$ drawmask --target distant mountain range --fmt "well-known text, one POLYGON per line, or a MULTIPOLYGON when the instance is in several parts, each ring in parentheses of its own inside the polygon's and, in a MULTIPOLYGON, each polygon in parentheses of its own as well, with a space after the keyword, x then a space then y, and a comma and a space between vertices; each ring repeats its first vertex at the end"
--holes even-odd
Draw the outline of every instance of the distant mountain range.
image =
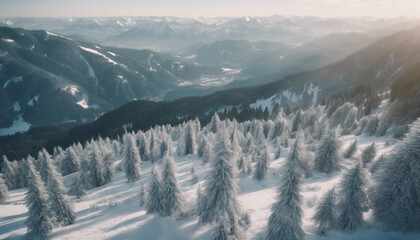
POLYGON ((189 96, 202 96, 219 90, 267 83, 304 70, 314 69, 339 60, 350 53, 373 41, 371 37, 361 34, 353 33, 330 35, 315 39, 299 47, 294 47, 280 42, 232 40, 218 41, 211 43, 198 43, 188 47, 180 54, 168 54, 145 50, 109 47, 79 40, 75 40, 43 30, 32 31, 16 28, 0 27, 0 126, 0 136, 26 130, 32 125, 37 126, 49 124, 69 123, 79 123, 92 120, 104 113, 135 99, 168 100, 189 96), (340 43, 348 43, 342 47, 340 43))
POLYGON ((173 52, 193 44, 201 42, 209 43, 223 40, 270 41, 280 42, 297 46, 309 42, 315 38, 338 33, 359 33, 368 34, 373 37, 382 37, 398 31, 413 28, 420 23, 419 19, 402 18, 385 19, 365 18, 334 18, 269 16, 267 17, 247 17, 231 18, 227 17, 211 18, 148 17, 106 17, 84 18, 0 18, 0 25, 30 29, 43 29, 76 39, 108 45, 141 49, 148 48, 160 51, 169 51, 173 52))
POLYGON ((120 49, 71 40, 46 31, 31 31, 1 27, 0 32, 0 128, 10 126, 13 120, 22 114, 26 122, 37 125, 73 121, 78 122, 86 119, 90 120, 102 113, 110 110, 134 99, 161 99, 167 91, 177 87, 181 82, 198 80, 203 75, 209 75, 213 74, 212 70, 182 62, 178 59, 166 54, 162 54, 147 50, 120 49))
POLYGON ((146 129, 157 124, 177 123, 200 116, 205 116, 214 111, 222 111, 226 108, 246 106, 269 108, 275 103, 285 106, 310 106, 318 103, 323 99, 339 95, 357 86, 363 85, 378 91, 387 91, 391 88, 391 109, 397 114, 390 114, 400 119, 414 119, 420 116, 419 97, 420 87, 420 28, 416 28, 409 31, 402 31, 375 42, 341 61, 321 68, 290 75, 284 78, 264 85, 232 89, 221 91, 203 97, 188 97, 168 102, 140 101, 133 101, 117 109, 103 115, 93 122, 74 127, 66 125, 51 127, 34 128, 25 134, 18 134, 14 136, 0 138, 0 151, 11 151, 16 144, 24 142, 33 152, 43 146, 63 145, 76 141, 83 141, 96 136, 115 136, 124 132, 125 127, 130 126, 129 129, 146 129))

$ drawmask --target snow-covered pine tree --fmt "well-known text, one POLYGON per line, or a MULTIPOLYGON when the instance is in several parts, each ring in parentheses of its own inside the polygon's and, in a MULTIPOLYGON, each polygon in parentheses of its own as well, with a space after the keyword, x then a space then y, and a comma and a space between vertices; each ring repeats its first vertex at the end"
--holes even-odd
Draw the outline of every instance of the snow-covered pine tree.
POLYGON ((357 151, 358 147, 358 140, 357 137, 355 141, 353 141, 353 142, 346 150, 343 155, 344 158, 352 158, 357 151))
MULTIPOLYGON (((25 159, 21 159, 21 161, 17 161, 16 164, 17 164, 16 169, 16 175, 17 187, 27 187, 27 171, 26 164, 24 160, 25 159)), ((30 157, 33 159, 29 154, 28 157, 30 157)))
POLYGON ((61 175, 60 175, 52 164, 53 163, 48 163, 48 177, 47 186, 51 211, 53 212, 55 217, 55 221, 62 226, 66 226, 72 224, 74 221, 76 216, 69 198, 66 194, 67 190, 63 184, 61 175))
POLYGON ((215 112, 209 125, 209 131, 215 133, 217 133, 220 127, 220 119, 217 113, 218 112, 215 112))
POLYGON ((175 175, 176 171, 174 161, 172 157, 169 156, 164 159, 164 167, 162 175, 162 193, 164 197, 163 201, 164 209, 164 216, 171 216, 173 213, 182 211, 183 199, 178 181, 175 175))
POLYGON ((215 227, 214 228, 212 235, 212 240, 238 240, 243 239, 243 236, 239 232, 235 234, 231 232, 236 230, 232 229, 229 218, 227 214, 225 214, 219 218, 215 227))
POLYGON ((170 137, 164 137, 162 140, 160 147, 160 157, 163 158, 167 156, 171 155, 172 143, 170 137))
POLYGON ((278 119, 274 124, 271 131, 271 140, 273 140, 282 135, 285 129, 286 124, 283 119, 278 119))
POLYGON ((105 184, 105 170, 102 156, 97 146, 95 144, 92 149, 89 157, 90 159, 90 176, 93 187, 99 187, 105 184))
POLYGON ((294 119, 293 120, 292 127, 291 131, 294 132, 298 131, 300 126, 301 126, 302 122, 302 111, 299 109, 296 113, 296 115, 294 119))
POLYGON ((255 121, 253 132, 254 139, 256 143, 256 144, 261 145, 264 143, 265 143, 265 137, 262 123, 260 122, 262 121, 255 121))
POLYGON ((340 199, 337 205, 338 216, 337 221, 337 226, 343 229, 347 229, 354 230, 358 228, 363 222, 363 213, 367 211, 369 206, 369 202, 366 191, 366 179, 364 171, 361 167, 361 163, 357 163, 355 167, 349 170, 344 176, 340 183, 340 188, 339 193, 340 199))
POLYGON ((330 173, 335 170, 341 170, 341 164, 342 160, 340 151, 340 147, 341 143, 338 139, 336 135, 336 130, 332 129, 329 134, 326 135, 321 142, 317 151, 316 156, 314 162, 315 164, 313 168, 321 172, 330 173))
POLYGON ((270 158, 268 150, 266 144, 264 144, 264 146, 259 157, 258 158, 258 162, 257 162, 254 174, 254 178, 258 180, 262 180, 265 176, 268 170, 270 162, 270 158))
POLYGON ((28 217, 25 223, 27 227, 27 237, 31 238, 35 238, 46 239, 47 235, 52 231, 53 225, 52 215, 48 203, 48 196, 43 183, 40 176, 33 165, 33 164, 29 159, 28 164, 28 189, 26 197, 26 205, 28 208, 28 217))
POLYGON ((230 235, 230 227, 228 218, 225 213, 223 217, 222 215, 217 221, 216 227, 215 225, 212 236, 212 240, 230 240, 232 239, 230 235))
POLYGON ((138 134, 139 142, 139 148, 140 156, 143 161, 149 161, 150 159, 150 144, 148 139, 143 132, 140 131, 138 134))
POLYGON ((381 170, 383 169, 386 164, 387 160, 387 157, 382 154, 376 161, 372 163, 369 169, 370 173, 374 176, 372 177, 376 177, 381 170))
POLYGON ((226 133, 225 130, 219 129, 217 138, 218 140, 216 147, 217 151, 212 162, 212 168, 207 178, 205 191, 200 202, 198 211, 199 215, 199 222, 203 224, 215 222, 226 214, 229 220, 229 229, 231 229, 230 233, 231 237, 240 236, 239 231, 236 226, 237 226, 238 220, 242 215, 241 209, 237 197, 238 186, 237 185, 237 176, 236 169, 231 150, 230 142, 226 133))
POLYGON ((210 162, 210 161, 212 157, 213 152, 212 150, 212 146, 208 140, 206 141, 209 142, 205 145, 204 146, 202 160, 203 165, 209 162, 210 162))
POLYGON ((365 167, 367 166, 367 164, 371 163, 376 156, 376 146, 374 141, 372 144, 365 149, 363 151, 361 155, 361 160, 364 168, 365 167))
POLYGON ((248 162, 247 158, 243 155, 242 155, 239 160, 238 163, 238 169, 240 172, 241 173, 247 173, 248 171, 248 162))
POLYGON ((144 184, 142 184, 140 188, 139 201, 139 206, 141 207, 145 205, 146 204, 147 194, 145 190, 144 184))
POLYGON ((165 215, 164 197, 163 192, 163 187, 162 183, 160 170, 155 165, 152 170, 152 178, 149 186, 148 195, 146 206, 147 210, 147 213, 158 214, 162 216, 165 215))
POLYGON ((123 164, 123 169, 127 178, 129 182, 133 182, 139 179, 140 178, 141 170, 141 165, 140 167, 141 161, 139 151, 136 145, 136 142, 131 134, 127 134, 124 138, 124 150, 123 157, 124 155, 123 164))
POLYGON ((149 144, 150 142, 150 149, 149 160, 153 163, 158 160, 158 156, 157 149, 158 144, 156 134, 152 127, 149 131, 150 139, 149 144))
POLYGON ((194 167, 192 167, 191 170, 191 178, 190 182, 193 184, 197 184, 198 182, 198 177, 195 171, 194 167))
POLYGON ((79 173, 76 173, 72 180, 71 187, 69 193, 79 199, 84 196, 87 195, 86 188, 82 180, 81 173, 82 172, 77 172, 79 173))
POLYGON ((72 147, 70 146, 66 151, 64 157, 61 161, 61 165, 60 168, 61 172, 64 176, 78 171, 80 170, 80 161, 76 153, 72 147))
POLYGON ((381 168, 380 174, 376 174, 377 182, 373 189, 372 199, 373 213, 376 220, 383 222, 387 229, 407 232, 416 231, 420 231, 420 203, 419 199, 420 193, 420 141, 420 118, 411 125, 410 130, 405 139, 398 144, 387 158, 384 165, 381 168))
POLYGON ((313 218, 317 226, 318 231, 318 235, 322 236, 326 233, 325 232, 334 228, 335 228, 335 223, 337 219, 336 199, 335 194, 335 190, 333 187, 331 190, 327 192, 317 207, 316 210, 315 214, 313 218))
POLYGON ((199 157, 202 157, 203 156, 205 144, 207 144, 209 143, 205 141, 208 141, 206 136, 204 135, 200 135, 199 138, 201 140, 198 140, 199 144, 198 142, 197 153, 199 157))
POLYGON ((103 160, 104 164, 105 172, 105 183, 107 183, 111 182, 113 175, 113 164, 115 160, 115 155, 113 151, 109 151, 111 152, 106 153, 103 160))
POLYGON ((88 154, 84 152, 80 157, 81 168, 79 172, 80 174, 80 179, 83 185, 84 189, 89 190, 87 189, 91 189, 93 185, 92 180, 90 169, 90 162, 88 156, 85 154, 88 154))
POLYGON ((275 239, 291 239, 298 240, 304 238, 304 232, 301 227, 302 217, 302 212, 301 205, 302 201, 300 191, 302 179, 301 167, 299 165, 296 158, 291 154, 284 165, 279 188, 278 189, 278 193, 277 202, 272 207, 272 212, 269 218, 266 239, 270 240, 275 239))
POLYGON ((191 121, 187 124, 186 128, 186 132, 184 136, 185 136, 184 143, 184 154, 187 155, 191 154, 195 154, 196 150, 195 130, 191 122, 191 121))
POLYGON ((3 174, 0 173, 0 204, 1 204, 5 203, 8 198, 8 188, 3 178, 3 174))
POLYGON ((296 139, 294 143, 290 152, 289 158, 291 159, 298 164, 298 167, 300 171, 300 173, 306 177, 310 177, 312 174, 312 168, 311 164, 306 156, 305 148, 303 146, 304 138, 303 134, 301 130, 299 130, 297 134, 296 139))
POLYGON ((52 160, 51 157, 44 147, 41 151, 42 157, 41 157, 38 159, 39 163, 38 163, 40 175, 43 182, 46 183, 48 180, 50 168, 52 164, 52 160))
POLYGON ((3 160, 2 171, 3 177, 8 188, 8 189, 12 189, 15 187, 16 183, 16 176, 15 169, 13 165, 4 154, 3 156, 3 160))
POLYGON ((375 115, 370 117, 368 122, 365 127, 363 131, 365 132, 367 136, 373 136, 376 132, 378 128, 379 124, 379 120, 377 116, 375 115))
POLYGON ((238 135, 235 130, 234 134, 233 132, 232 145, 232 150, 235 163, 236 162, 240 159, 243 154, 242 149, 239 142, 238 135))

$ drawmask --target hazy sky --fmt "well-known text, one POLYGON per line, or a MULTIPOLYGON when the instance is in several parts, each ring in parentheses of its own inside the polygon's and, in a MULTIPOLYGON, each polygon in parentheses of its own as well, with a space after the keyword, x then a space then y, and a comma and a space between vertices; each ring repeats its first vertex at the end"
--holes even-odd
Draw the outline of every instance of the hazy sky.
POLYGON ((367 16, 378 17, 419 16, 420 10, 420 0, 0 0, 0 17, 15 16, 63 17, 74 16, 170 16, 190 17, 241 16, 294 15, 304 15, 328 17, 367 16))

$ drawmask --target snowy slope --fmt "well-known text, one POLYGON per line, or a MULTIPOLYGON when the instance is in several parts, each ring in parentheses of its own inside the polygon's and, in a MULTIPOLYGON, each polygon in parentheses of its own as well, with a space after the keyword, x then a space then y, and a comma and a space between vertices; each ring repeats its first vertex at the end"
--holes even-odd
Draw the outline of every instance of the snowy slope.
MULTIPOLYGON (((177 176, 180 183, 185 201, 185 208, 189 216, 178 220, 174 217, 159 217, 146 213, 145 207, 139 207, 139 191, 142 184, 148 185, 152 163, 148 162, 142 162, 142 179, 134 183, 128 183, 123 173, 115 170, 112 182, 101 187, 90 190, 87 196, 75 202, 75 209, 77 213, 77 219, 75 223, 67 227, 57 228, 49 235, 49 239, 148 239, 210 239, 212 229, 210 225, 199 226, 198 218, 194 213, 196 198, 197 186, 190 183, 190 168, 194 167, 199 177, 202 186, 210 168, 209 165, 202 165, 200 157, 194 155, 180 156, 174 155, 177 169, 177 176)), ((316 235, 316 229, 312 220, 316 204, 324 194, 340 181, 345 170, 328 175, 314 171, 313 177, 305 179, 302 188, 303 201, 302 208, 304 213, 302 226, 306 234, 306 239, 403 239, 414 240, 420 238, 420 234, 405 234, 394 232, 386 232, 379 230, 378 226, 372 220, 371 211, 364 214, 365 224, 355 232, 329 232, 326 237, 320 237, 316 235)), ((265 179, 259 182, 248 174, 239 176, 239 199, 245 211, 250 214, 251 223, 244 233, 246 239, 262 239, 271 210, 271 206, 275 200, 281 167, 288 154, 289 149, 285 149, 282 153, 280 158, 271 161, 270 167, 265 179)), ((22 239, 26 232, 25 221, 27 217, 27 209, 25 205, 25 197, 26 189, 10 190, 10 198, 5 205, 0 205, 0 239, 22 239)), ((376 142, 378 149, 378 156, 391 150, 392 146, 385 146, 386 141, 393 141, 390 136, 382 137, 371 137, 348 135, 341 137, 345 149, 356 137, 359 141, 359 152, 373 142, 376 142)), ((355 164, 355 159, 346 159, 344 164, 347 168, 355 164)), ((74 174, 63 177, 67 186, 74 174)), ((269 145, 272 159, 276 151, 273 146, 269 145)), ((114 164, 115 169, 122 157, 117 156, 117 160, 114 164)))

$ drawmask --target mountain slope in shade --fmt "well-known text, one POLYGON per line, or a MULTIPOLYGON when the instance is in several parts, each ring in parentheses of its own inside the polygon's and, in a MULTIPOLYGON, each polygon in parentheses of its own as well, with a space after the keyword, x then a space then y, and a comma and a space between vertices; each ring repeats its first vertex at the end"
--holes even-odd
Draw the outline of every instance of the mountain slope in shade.
POLYGON ((100 46, 84 42, 77 42, 46 31, 30 31, 1 27, 0 32, 0 100, 0 128, 9 127, 18 116, 22 115, 25 121, 35 125, 53 123, 59 123, 65 121, 82 121, 86 119, 90 120, 99 114, 119 106, 133 99, 150 98, 159 98, 167 91, 176 87, 180 82, 197 80, 204 72, 190 64, 185 64, 170 56, 146 50, 141 50, 122 49, 100 46))

